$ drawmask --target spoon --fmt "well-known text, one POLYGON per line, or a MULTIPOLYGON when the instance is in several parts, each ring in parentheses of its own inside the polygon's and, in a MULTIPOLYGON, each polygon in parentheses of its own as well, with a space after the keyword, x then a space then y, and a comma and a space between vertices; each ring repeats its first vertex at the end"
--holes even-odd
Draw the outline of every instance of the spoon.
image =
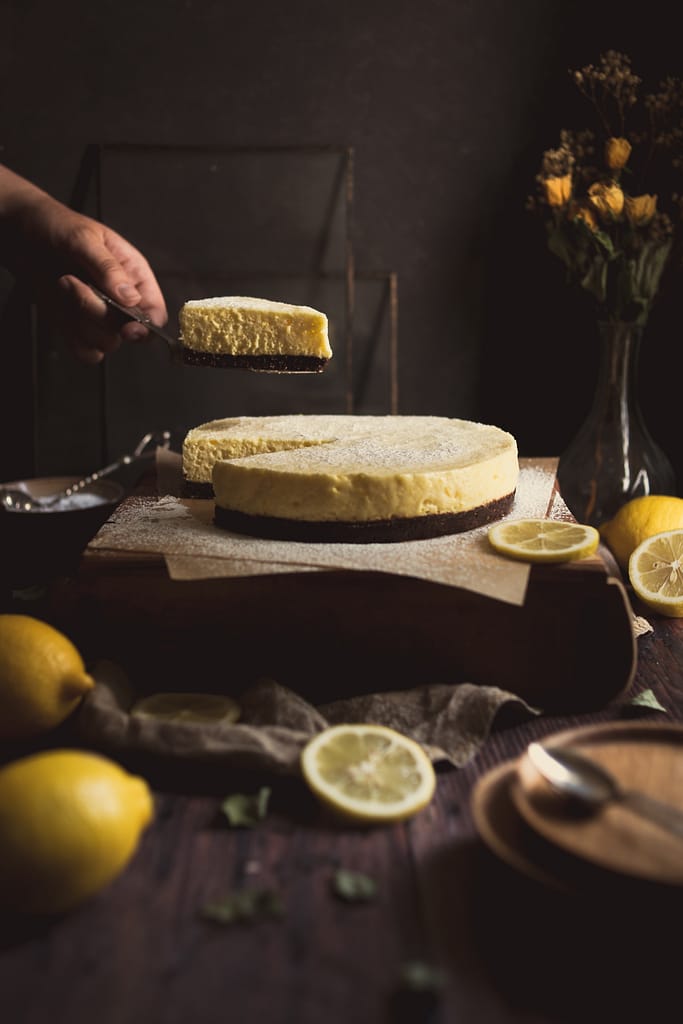
POLYGON ((596 811, 610 802, 618 802, 630 810, 683 840, 683 812, 672 806, 661 802, 640 791, 622 788, 612 774, 601 765, 571 747, 549 749, 536 741, 527 747, 527 756, 534 767, 554 790, 583 804, 586 808, 596 811))
POLYGON ((60 501, 78 493, 96 481, 107 476, 145 454, 153 442, 167 448, 170 442, 170 431, 163 431, 161 435, 150 433, 144 435, 132 453, 123 456, 107 466, 84 477, 65 488, 46 497, 34 497, 19 488, 0 486, 0 508, 13 512, 47 511, 60 501))

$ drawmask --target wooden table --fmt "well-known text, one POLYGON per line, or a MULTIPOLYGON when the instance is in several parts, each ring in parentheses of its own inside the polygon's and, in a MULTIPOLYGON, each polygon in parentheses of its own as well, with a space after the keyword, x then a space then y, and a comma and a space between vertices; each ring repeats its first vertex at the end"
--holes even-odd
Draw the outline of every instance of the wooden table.
MULTIPOLYGON (((659 1024, 681 1019, 680 892, 600 887, 574 896, 554 892, 512 871, 491 854, 476 835, 469 798, 475 781, 489 768, 520 753, 530 740, 569 726, 624 719, 683 721, 683 622, 649 617, 655 631, 638 638, 638 669, 631 691, 612 708, 584 715, 541 718, 515 725, 502 720, 479 754, 461 770, 441 769, 433 804, 410 822, 365 831, 340 826, 328 818, 297 781, 274 781, 267 817, 252 829, 229 829, 219 813, 220 795, 155 778, 156 816, 130 866, 110 887, 76 912, 53 922, 4 921, 0 929, 0 1019, 7 1024, 223 1024, 230 1022, 268 1024, 383 1024, 387 1022, 457 1022, 463 1024, 638 1021, 659 1024), (283 915, 226 927, 207 921, 199 913, 203 905, 243 886, 270 888, 281 896, 283 915), (368 903, 345 903, 332 892, 331 879, 337 867, 365 872, 378 882, 376 898, 368 903), (632 696, 651 688, 667 714, 632 705, 632 696), (438 970, 437 984, 421 988, 414 980, 424 966, 438 970)), ((224 779, 221 794, 245 788, 246 780, 224 779)))

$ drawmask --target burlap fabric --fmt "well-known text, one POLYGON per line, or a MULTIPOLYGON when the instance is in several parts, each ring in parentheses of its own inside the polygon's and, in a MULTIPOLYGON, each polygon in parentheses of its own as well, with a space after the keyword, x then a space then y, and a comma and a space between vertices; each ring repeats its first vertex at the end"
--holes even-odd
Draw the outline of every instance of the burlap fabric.
POLYGON ((96 748, 118 756, 143 755, 202 765, 230 766, 276 774, 297 774, 301 748, 316 733, 332 724, 370 722, 395 728, 420 743, 434 762, 444 761, 459 768, 475 754, 488 736, 497 714, 505 706, 513 715, 528 718, 538 713, 516 695, 497 688, 463 683, 457 685, 431 684, 408 690, 361 695, 316 706, 272 679, 260 679, 238 697, 242 715, 235 724, 179 722, 140 716, 131 713, 136 697, 120 667, 103 661, 94 667, 96 685, 83 702, 76 722, 81 739, 96 748))

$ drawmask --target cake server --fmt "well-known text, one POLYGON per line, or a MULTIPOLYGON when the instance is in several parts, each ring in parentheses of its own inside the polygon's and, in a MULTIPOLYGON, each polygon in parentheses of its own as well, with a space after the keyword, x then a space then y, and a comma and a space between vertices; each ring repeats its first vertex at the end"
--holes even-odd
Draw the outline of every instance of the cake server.
MULTIPOLYGON (((161 339, 167 344, 173 362, 193 366, 204 365, 216 368, 213 364, 198 362, 188 357, 187 351, 180 340, 159 326, 154 324, 139 306, 130 307, 124 306, 113 299, 90 282, 89 286, 94 293, 111 308, 115 310, 125 318, 139 323, 161 339)), ((318 372, 320 370, 302 369, 286 369, 261 366, 236 365, 221 367, 228 369, 245 369, 254 372, 276 374, 300 374, 318 372)))
POLYGON ((173 336, 161 327, 154 324, 144 311, 138 306, 129 307, 124 306, 113 299, 94 285, 88 284, 92 291, 111 308, 115 310, 128 320, 135 321, 146 327, 149 331, 162 339, 168 345, 173 362, 183 362, 183 346, 179 339, 173 336))

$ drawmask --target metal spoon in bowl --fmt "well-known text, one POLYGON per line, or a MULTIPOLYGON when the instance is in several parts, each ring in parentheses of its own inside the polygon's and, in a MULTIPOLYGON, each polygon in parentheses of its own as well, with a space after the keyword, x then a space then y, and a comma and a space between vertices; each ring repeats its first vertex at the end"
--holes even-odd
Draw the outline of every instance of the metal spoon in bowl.
POLYGON ((13 512, 28 512, 36 510, 48 510, 54 507, 57 503, 78 493, 98 480, 111 474, 153 450, 152 443, 156 446, 168 447, 170 440, 170 431, 164 431, 160 434, 152 433, 145 434, 131 454, 126 454, 107 466, 84 477, 65 488, 45 497, 34 497, 19 488, 0 486, 0 508, 13 512))
POLYGON ((596 811, 608 802, 617 801, 637 814, 683 840, 683 812, 670 805, 662 803, 640 791, 623 789, 614 777, 604 767, 571 747, 549 749, 536 741, 527 747, 527 755, 533 766, 548 783, 559 793, 581 802, 588 808, 596 811))

